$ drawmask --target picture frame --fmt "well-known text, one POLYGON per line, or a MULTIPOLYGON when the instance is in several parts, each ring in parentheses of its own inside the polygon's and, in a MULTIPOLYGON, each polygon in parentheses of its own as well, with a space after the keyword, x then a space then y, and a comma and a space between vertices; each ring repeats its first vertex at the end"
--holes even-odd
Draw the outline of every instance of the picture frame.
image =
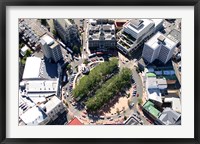
POLYGON ((199 56, 200 52, 198 48, 199 48, 200 44, 199 40, 200 34, 200 20, 199 16, 200 12, 200 1, 198 0, 154 0, 122 0, 124 1, 116 0, 112 1, 112 0, 103 1, 83 0, 66 0, 68 1, 60 0, 56 1, 52 0, 42 0, 38 1, 30 0, 29 1, 23 0, 2 0, 0 3, 1 10, 0 21, 0 47, 1 45, 0 53, 1 63, 0 67, 1 71, 0 80, 0 87, 1 91, 0 102, 0 142, 5 144, 14 143, 39 143, 43 144, 48 143, 48 144, 59 143, 67 143, 72 144, 87 143, 95 143, 97 144, 104 143, 108 144, 113 143, 119 144, 123 143, 125 144, 132 143, 136 143, 140 144, 145 143, 152 144, 156 143, 183 144, 181 143, 190 144, 200 144, 199 123, 200 118, 199 111, 200 108, 199 103, 199 99, 198 95, 200 94, 198 86, 200 81, 198 74, 200 70, 199 64, 200 60, 199 56), (195 34, 194 45, 195 43, 194 72, 195 70, 194 77, 195 75, 194 89, 195 93, 194 102, 194 125, 195 123, 194 132, 194 138, 124 138, 120 138, 116 139, 112 138, 52 138, 35 138, 37 139, 32 138, 28 139, 29 138, 7 138, 6 135, 7 131, 6 130, 6 103, 7 105, 6 98, 6 90, 8 90, 6 83, 6 73, 7 75, 6 66, 6 7, 11 6, 64 6, 69 6, 194 6, 194 15, 195 23, 194 21, 195 34))

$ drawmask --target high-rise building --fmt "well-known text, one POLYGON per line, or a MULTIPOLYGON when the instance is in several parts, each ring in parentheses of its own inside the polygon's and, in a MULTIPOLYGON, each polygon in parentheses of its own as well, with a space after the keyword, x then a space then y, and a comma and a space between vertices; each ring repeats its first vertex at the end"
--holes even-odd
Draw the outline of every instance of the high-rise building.
POLYGON ((152 63, 156 58, 165 64, 170 60, 173 54, 175 48, 177 44, 177 43, 171 40, 162 34, 163 33, 158 32, 149 40, 144 44, 143 53, 142 52, 142 57, 150 63, 152 63))
POLYGON ((122 53, 127 54, 133 50, 135 50, 138 48, 156 32, 160 29, 162 28, 163 20, 164 19, 132 19, 128 21, 123 25, 123 29, 119 32, 117 34, 119 38, 118 42, 117 43, 117 47, 122 53))
POLYGON ((71 48, 71 47, 75 45, 79 46, 80 44, 79 31, 77 25, 73 24, 67 19, 63 19, 59 18, 60 19, 55 19, 53 20, 55 29, 62 40, 67 46, 71 48))
POLYGON ((55 62, 59 61, 63 56, 62 55, 61 49, 59 43, 51 37, 48 35, 46 34, 42 36, 40 42, 41 42, 41 46, 44 54, 47 59, 51 59, 55 62))

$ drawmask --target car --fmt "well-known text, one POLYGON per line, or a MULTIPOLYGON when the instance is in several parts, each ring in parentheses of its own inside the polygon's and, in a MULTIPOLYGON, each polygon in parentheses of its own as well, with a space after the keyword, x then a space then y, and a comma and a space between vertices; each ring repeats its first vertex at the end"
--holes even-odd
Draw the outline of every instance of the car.
POLYGON ((118 115, 118 118, 122 117, 120 116, 122 115, 118 115))
POLYGON ((86 118, 86 115, 82 115, 83 118, 86 118))
POLYGON ((107 117, 107 119, 110 119, 112 117, 107 117))
POLYGON ((137 94, 137 97, 139 97, 139 94, 137 94))
POLYGON ((136 96, 137 95, 133 93, 132 96, 136 96))
POLYGON ((133 107, 134 105, 134 103, 131 103, 130 106, 133 107))
POLYGON ((72 102, 72 105, 75 106, 77 104, 74 102, 72 102))
POLYGON ((113 118, 110 118, 110 121, 113 121, 113 118))
POLYGON ((148 119, 146 119, 151 125, 152 123, 152 121, 148 119))
POLYGON ((100 119, 104 119, 105 117, 104 116, 100 116, 100 119))

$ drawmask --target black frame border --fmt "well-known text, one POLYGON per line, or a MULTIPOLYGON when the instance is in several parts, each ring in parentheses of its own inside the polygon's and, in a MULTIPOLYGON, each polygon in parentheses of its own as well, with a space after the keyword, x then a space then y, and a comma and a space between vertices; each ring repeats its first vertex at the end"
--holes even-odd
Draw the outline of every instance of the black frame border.
POLYGON ((14 144, 39 143, 45 144, 62 143, 77 144, 81 143, 86 144, 93 144, 91 143, 102 144, 100 143, 110 144, 114 143, 119 144, 123 143, 124 144, 134 143, 143 144, 161 144, 159 143, 168 144, 200 144, 200 136, 199 132, 200 128, 199 122, 200 118, 200 108, 199 103, 200 103, 198 95, 199 95, 199 91, 198 86, 200 78, 198 74, 200 71, 200 66, 198 66, 198 62, 200 62, 200 52, 198 48, 200 47, 200 39, 199 41, 200 33, 200 0, 122 0, 100 0, 98 1, 90 0, 33 0, 0 0, 0 90, 1 94, 0 99, 0 141, 2 144, 6 144, 10 143, 14 144), (8 6, 194 6, 194 26, 195 30, 194 37, 195 51, 194 56, 194 79, 195 77, 194 86, 194 90, 195 94, 194 101, 194 138, 141 138, 129 138, 125 139, 119 138, 120 139, 108 138, 109 139, 103 138, 75 138, 77 139, 71 138, 60 138, 62 139, 54 138, 49 139, 45 138, 35 138, 37 139, 29 138, 31 139, 23 138, 6 138, 6 7, 8 6))

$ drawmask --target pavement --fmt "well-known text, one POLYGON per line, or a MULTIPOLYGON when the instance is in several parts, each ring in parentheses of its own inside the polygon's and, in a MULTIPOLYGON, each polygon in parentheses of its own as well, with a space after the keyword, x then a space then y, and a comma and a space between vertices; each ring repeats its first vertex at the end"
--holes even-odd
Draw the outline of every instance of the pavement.
MULTIPOLYGON (((111 124, 122 123, 123 121, 124 116, 128 117, 133 115, 133 114, 137 114, 137 115, 138 118, 142 120, 144 124, 149 124, 144 117, 143 118, 142 112, 137 111, 141 110, 137 107, 138 99, 138 98, 142 98, 143 94, 143 84, 141 78, 141 77, 137 72, 135 66, 134 68, 135 63, 135 59, 131 60, 129 60, 119 53, 118 52, 119 58, 119 64, 120 68, 127 67, 131 69, 133 78, 134 79, 137 86, 136 88, 138 96, 133 97, 131 92, 130 97, 131 102, 135 104, 133 107, 125 109, 126 110, 121 111, 120 115, 116 114, 113 114, 109 116, 105 116, 104 118, 100 118, 100 116, 90 115, 85 114, 85 110, 84 107, 79 104, 74 104, 72 95, 70 93, 70 85, 76 86, 73 84, 76 80, 76 78, 74 78, 71 82, 72 75, 68 73, 68 79, 70 80, 67 84, 62 87, 63 92, 62 99, 63 100, 67 101, 68 105, 69 105, 68 110, 68 121, 75 116, 79 118, 84 124, 111 124), (67 97, 66 93, 70 94, 67 97), (138 112, 138 113, 142 115, 139 115, 136 113, 138 112)), ((88 44, 87 39, 87 26, 88 24, 85 19, 83 27, 84 31, 82 34, 82 38, 83 46, 86 50, 84 51, 83 49, 81 57, 78 57, 78 60, 75 59, 71 61, 72 57, 71 55, 67 53, 67 52, 63 47, 62 51, 66 60, 69 61, 72 66, 72 71, 76 73, 75 75, 79 75, 81 71, 77 71, 76 68, 77 67, 82 64, 85 58, 88 58, 89 52, 88 44)), ((97 61, 101 59, 103 59, 103 57, 97 57, 97 56, 90 59, 92 61, 97 61)), ((78 26, 79 27, 78 23, 80 22, 80 19, 75 19, 75 22, 78 26)), ((74 76, 72 77, 76 77, 78 76, 74 76)), ((137 52, 140 53, 142 52, 137 52)), ((135 54, 138 55, 140 54, 135 54)))

